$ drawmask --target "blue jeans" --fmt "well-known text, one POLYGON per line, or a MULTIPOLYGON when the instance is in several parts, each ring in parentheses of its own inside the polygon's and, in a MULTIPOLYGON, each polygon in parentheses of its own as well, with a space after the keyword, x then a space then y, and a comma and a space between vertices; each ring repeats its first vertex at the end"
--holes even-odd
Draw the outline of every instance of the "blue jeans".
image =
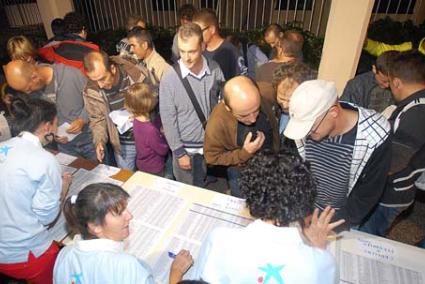
POLYGON ((410 206, 396 207, 387 207, 380 205, 378 205, 371 215, 369 219, 363 224, 359 228, 359 230, 367 233, 384 237, 391 226, 393 222, 398 215, 410 206))
POLYGON ((227 179, 230 187, 231 195, 235 197, 242 198, 243 198, 243 194, 242 193, 239 186, 238 180, 240 176, 240 171, 238 167, 228 167, 227 170, 227 179))
POLYGON ((89 160, 97 161, 95 149, 93 143, 92 133, 87 125, 83 128, 82 132, 71 141, 65 144, 58 143, 58 150, 64 153, 75 156, 79 156, 89 160))
POLYGON ((121 144, 121 154, 115 153, 115 159, 118 167, 123 169, 127 169, 132 171, 136 171, 136 148, 135 144, 121 144))
POLYGON ((177 181, 196 186, 203 188, 207 170, 204 156, 199 154, 191 154, 187 153, 191 159, 191 170, 185 170, 180 168, 177 157, 173 153, 173 172, 175 177, 177 181))

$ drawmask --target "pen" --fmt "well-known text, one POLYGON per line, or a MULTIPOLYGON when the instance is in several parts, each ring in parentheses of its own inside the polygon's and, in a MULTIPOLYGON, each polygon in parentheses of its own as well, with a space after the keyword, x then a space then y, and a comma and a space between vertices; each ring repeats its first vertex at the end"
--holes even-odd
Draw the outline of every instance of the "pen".
POLYGON ((176 258, 176 254, 175 254, 172 252, 168 251, 168 255, 170 258, 175 259, 176 258))

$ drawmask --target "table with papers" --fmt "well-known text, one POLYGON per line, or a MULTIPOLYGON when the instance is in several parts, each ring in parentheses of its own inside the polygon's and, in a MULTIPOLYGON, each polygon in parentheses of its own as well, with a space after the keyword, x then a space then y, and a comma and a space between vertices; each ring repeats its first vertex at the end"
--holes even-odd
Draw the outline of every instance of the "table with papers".
MULTIPOLYGON (((169 269, 173 260, 168 253, 176 254, 182 249, 190 250, 195 262, 203 239, 216 227, 243 228, 253 221, 245 207, 244 200, 216 192, 188 185, 156 176, 141 172, 132 173, 126 172, 123 177, 119 169, 102 165, 82 168, 77 160, 73 161, 68 157, 59 157, 71 163, 63 166, 79 168, 74 173, 73 183, 68 194, 77 194, 85 185, 95 182, 109 182, 121 185, 123 181, 128 180, 121 186, 130 193, 129 208, 133 215, 130 227, 130 236, 125 242, 125 251, 148 263, 152 269, 157 283, 168 283, 169 269), (116 174, 112 177, 107 177, 116 174)), ((425 284, 425 250, 408 245, 356 231, 342 233, 336 240, 329 243, 328 249, 335 257, 339 267, 339 273, 340 283, 362 284, 367 283, 404 284, 425 284)), ((60 239, 67 233, 63 216, 53 229, 54 234, 60 239)), ((192 273, 190 269, 183 279, 192 279, 192 273)), ((71 242, 69 237, 65 243, 71 242)))

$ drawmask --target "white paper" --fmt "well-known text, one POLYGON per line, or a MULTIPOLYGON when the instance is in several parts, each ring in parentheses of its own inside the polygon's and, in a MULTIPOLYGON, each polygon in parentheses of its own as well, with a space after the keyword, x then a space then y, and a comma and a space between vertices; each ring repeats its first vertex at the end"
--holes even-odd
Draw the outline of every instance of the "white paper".
MULTIPOLYGON (((110 183, 122 186, 122 182, 103 176, 91 173, 91 172, 84 169, 80 169, 74 173, 72 178, 70 187, 68 192, 67 197, 74 195, 76 195, 86 186, 93 183, 100 183, 98 182, 106 183, 110 183)), ((59 218, 53 227, 49 230, 55 240, 60 241, 65 238, 69 234, 68 230, 66 226, 66 221, 62 211, 59 218)))
POLYGON ((72 141, 73 139, 81 133, 81 131, 75 134, 68 133, 66 130, 70 127, 70 124, 66 122, 64 123, 58 127, 56 135, 60 137, 66 137, 68 138, 68 142, 72 141))
POLYGON ((133 123, 130 119, 131 114, 125 109, 121 109, 123 110, 116 110, 109 113, 109 116, 113 122, 117 127, 118 133, 122 134, 129 130, 129 129, 133 127, 133 123))
POLYGON ((356 284, 371 283, 401 284, 421 284, 425 283, 422 275, 420 272, 412 270, 380 261, 343 251, 340 257, 340 283, 351 283, 356 284))
POLYGON ((239 215, 241 211, 245 208, 246 204, 244 199, 239 198, 228 195, 222 194, 217 194, 214 198, 211 204, 211 207, 230 213, 236 214, 239 215))
POLYGON ((166 228, 174 221, 178 214, 182 209, 184 203, 183 199, 170 194, 164 191, 158 190, 154 190, 141 186, 137 186, 131 190, 131 198, 128 207, 130 211, 133 215, 134 219, 150 225, 160 230, 166 228))
POLYGON ((61 165, 62 174, 66 172, 66 173, 70 173, 71 175, 78 170, 77 169, 77 168, 72 167, 64 165, 61 165))
POLYGON ((219 227, 239 228, 247 226, 253 220, 247 218, 229 213, 212 208, 199 204, 193 204, 180 225, 176 232, 177 235, 186 237, 201 243, 214 228, 219 227))
POLYGON ((116 167, 106 165, 102 164, 100 164, 95 167, 95 168, 91 170, 92 173, 109 177, 117 174, 121 169, 116 167))
POLYGON ((72 163, 73 161, 77 159, 77 157, 73 156, 63 153, 62 154, 61 152, 56 155, 56 159, 57 159, 60 165, 68 165, 72 163))
MULTIPOLYGON (((190 240, 177 237, 173 237, 166 246, 164 250, 160 254, 155 263, 152 267, 153 271, 153 275, 155 276, 157 283, 168 283, 170 269, 172 262, 174 259, 169 256, 168 253, 169 252, 176 254, 182 249, 189 250, 192 256, 198 256, 201 243, 190 240)), ((186 273, 184 276, 184 279, 191 279, 193 280, 192 276, 193 270, 193 265, 186 273)))
POLYGON ((329 249, 334 255, 339 266, 340 283, 362 284, 367 283, 402 284, 406 283, 413 284, 425 284, 425 268, 424 264, 425 258, 425 251, 421 249, 401 243, 360 232, 351 230, 353 231, 341 233, 342 238, 332 242, 329 249))
POLYGON ((181 189, 185 186, 184 184, 176 181, 164 178, 158 177, 154 182, 152 188, 158 190, 162 190, 175 195, 178 194, 181 189))

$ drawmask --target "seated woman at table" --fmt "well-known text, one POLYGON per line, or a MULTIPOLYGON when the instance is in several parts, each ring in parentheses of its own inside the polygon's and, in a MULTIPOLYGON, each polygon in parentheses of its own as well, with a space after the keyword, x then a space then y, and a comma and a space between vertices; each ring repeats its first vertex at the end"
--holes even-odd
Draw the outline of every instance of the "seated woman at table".
POLYGON ((33 283, 52 283, 53 268, 59 249, 48 232, 48 225, 54 221, 60 212, 60 202, 61 192, 66 192, 71 177, 67 174, 62 183, 61 168, 53 154, 43 149, 43 145, 50 143, 56 133, 57 125, 56 108, 54 104, 40 99, 15 99, 11 105, 10 111, 14 118, 12 122, 15 128, 21 132, 18 136, 0 143, 0 273, 19 279, 24 279, 33 283))
POLYGON ((302 161, 298 156, 288 152, 281 151, 278 155, 271 152, 258 153, 241 172, 240 183, 241 189, 246 197, 246 204, 251 214, 256 220, 245 228, 217 228, 210 234, 204 242, 194 268, 195 272, 194 277, 212 283, 316 283, 321 284, 337 282, 337 270, 335 261, 331 254, 325 250, 327 242, 327 236, 331 230, 344 222, 343 219, 334 223, 329 223, 335 211, 328 207, 320 215, 317 209, 313 211, 316 188, 309 166, 302 161))
MULTIPOLYGON (((129 235, 129 226, 132 216, 127 207, 129 194, 120 187, 116 185, 105 183, 97 183, 86 186, 78 195, 70 196, 65 203, 63 211, 69 227, 72 231, 78 233, 74 238, 74 244, 63 248, 57 258, 54 270, 54 283, 89 283, 93 284, 100 283, 155 283, 149 267, 134 256, 124 252, 124 241, 129 235)), ((170 283, 177 283, 193 263, 192 257, 188 251, 182 250, 177 255, 171 266, 170 273, 170 283)))

